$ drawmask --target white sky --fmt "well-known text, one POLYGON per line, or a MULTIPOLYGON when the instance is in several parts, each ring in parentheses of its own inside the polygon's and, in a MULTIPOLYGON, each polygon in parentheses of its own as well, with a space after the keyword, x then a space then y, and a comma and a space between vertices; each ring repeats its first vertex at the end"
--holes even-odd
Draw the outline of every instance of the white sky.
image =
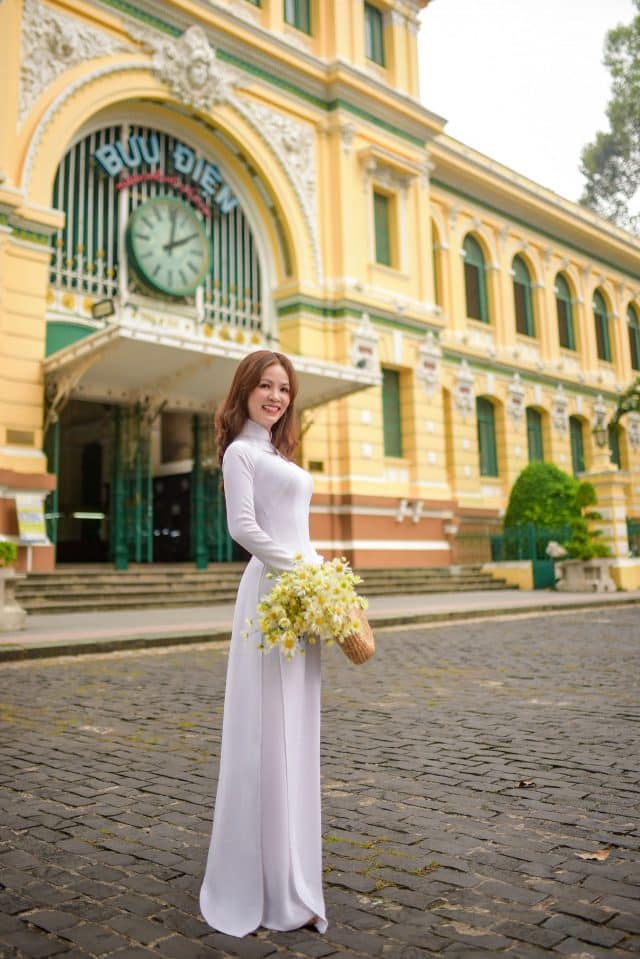
POLYGON ((420 16, 422 26, 419 34, 421 98, 426 107, 448 120, 445 132, 571 200, 577 200, 583 187, 578 165, 581 149, 600 130, 608 127, 605 111, 610 92, 610 75, 601 62, 606 31, 617 24, 631 22, 636 9, 630 0, 433 0, 420 16))

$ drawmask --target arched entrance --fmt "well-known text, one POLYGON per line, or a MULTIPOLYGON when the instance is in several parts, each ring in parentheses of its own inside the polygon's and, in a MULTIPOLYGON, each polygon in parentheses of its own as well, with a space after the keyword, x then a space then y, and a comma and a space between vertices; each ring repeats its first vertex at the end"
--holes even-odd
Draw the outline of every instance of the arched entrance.
POLYGON ((268 310, 264 300, 262 259, 249 219, 215 156, 169 129, 113 122, 91 129, 73 143, 60 162, 54 183, 53 206, 65 213, 65 226, 54 239, 47 304, 47 354, 51 368, 47 444, 49 467, 59 481, 48 503, 49 535, 57 545, 57 561, 113 561, 121 569, 131 562, 194 560, 197 565, 234 558, 234 548, 226 530, 212 430, 212 406, 230 371, 213 365, 213 357, 225 356, 234 362, 251 345, 267 345, 271 338, 268 310))

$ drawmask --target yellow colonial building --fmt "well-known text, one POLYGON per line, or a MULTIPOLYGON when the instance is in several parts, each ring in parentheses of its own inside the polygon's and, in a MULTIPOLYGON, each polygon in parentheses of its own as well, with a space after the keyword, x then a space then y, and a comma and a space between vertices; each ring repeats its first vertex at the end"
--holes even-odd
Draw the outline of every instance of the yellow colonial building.
POLYGON ((596 478, 608 538, 619 557, 628 554, 627 519, 640 518, 640 417, 631 415, 598 446, 621 392, 640 370, 640 251, 635 238, 444 134, 445 121, 418 102, 417 37, 422 0, 2 0, 0 9, 0 536, 20 543, 23 563, 36 570, 72 562, 224 561, 239 555, 227 536, 210 421, 239 357, 252 348, 278 348, 290 354, 300 375, 303 436, 299 460, 313 474, 312 537, 323 554, 346 553, 357 567, 443 565, 477 558, 477 542, 498 530, 510 488, 527 461, 543 459, 596 478), (42 508, 47 513, 47 534, 37 527, 42 508))

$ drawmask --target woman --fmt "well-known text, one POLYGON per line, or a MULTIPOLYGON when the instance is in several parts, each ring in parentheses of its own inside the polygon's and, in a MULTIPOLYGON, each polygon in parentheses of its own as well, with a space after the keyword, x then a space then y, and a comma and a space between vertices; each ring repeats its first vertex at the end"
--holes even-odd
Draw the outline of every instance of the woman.
POLYGON ((267 654, 259 652, 259 632, 243 638, 247 620, 256 618, 256 605, 272 584, 265 574, 292 568, 298 553, 307 560, 323 562, 310 545, 308 522, 312 478, 288 458, 296 446, 296 375, 288 358, 279 353, 263 350, 251 353, 240 362, 228 394, 216 416, 216 433, 223 474, 229 534, 253 555, 239 586, 228 663, 219 776, 211 844, 200 896, 201 914, 214 929, 241 937, 261 927, 284 931, 312 924, 322 933, 327 927, 322 888, 319 749, 320 703, 320 643, 308 646, 305 655, 286 662, 277 649, 267 654))

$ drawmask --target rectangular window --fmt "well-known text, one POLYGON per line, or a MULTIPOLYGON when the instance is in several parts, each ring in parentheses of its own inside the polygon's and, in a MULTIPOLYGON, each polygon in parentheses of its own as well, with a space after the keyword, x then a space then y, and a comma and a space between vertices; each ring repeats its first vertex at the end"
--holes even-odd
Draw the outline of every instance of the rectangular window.
POLYGON ((382 66, 385 66, 384 47, 384 22, 382 12, 372 4, 365 2, 364 7, 365 39, 365 54, 368 59, 373 61, 382 66))
POLYGON ((571 448, 572 466, 574 475, 585 471, 585 466, 584 447, 582 425, 578 418, 570 417, 570 432, 571 448))
POLYGON ((542 428, 542 423, 540 415, 537 411, 528 409, 526 415, 527 436, 528 448, 528 456, 529 462, 540 462, 544 460, 542 428))
POLYGON ((392 200, 388 195, 374 191, 373 195, 374 211, 375 251, 375 262, 387 266, 392 266, 392 244, 391 239, 392 217, 392 200))
POLYGON ((284 19, 286 23, 307 34, 311 34, 311 21, 310 6, 311 0, 284 0, 284 19))
POLYGON ((383 376, 382 391, 383 417, 384 455, 390 457, 403 457, 401 418, 400 391, 400 376, 399 371, 383 368, 382 372, 383 376))
POLYGON ((562 299, 556 298, 557 315, 560 346, 567 349, 576 350, 571 312, 569 303, 562 299))
POLYGON ((619 428, 617 425, 609 424, 608 429, 608 435, 610 455, 611 460, 620 470, 621 466, 621 461, 619 435, 619 428))
POLYGON ((498 464, 494 414, 492 404, 483 398, 477 398, 476 403, 477 430, 479 454, 480 475, 498 477, 498 464))

